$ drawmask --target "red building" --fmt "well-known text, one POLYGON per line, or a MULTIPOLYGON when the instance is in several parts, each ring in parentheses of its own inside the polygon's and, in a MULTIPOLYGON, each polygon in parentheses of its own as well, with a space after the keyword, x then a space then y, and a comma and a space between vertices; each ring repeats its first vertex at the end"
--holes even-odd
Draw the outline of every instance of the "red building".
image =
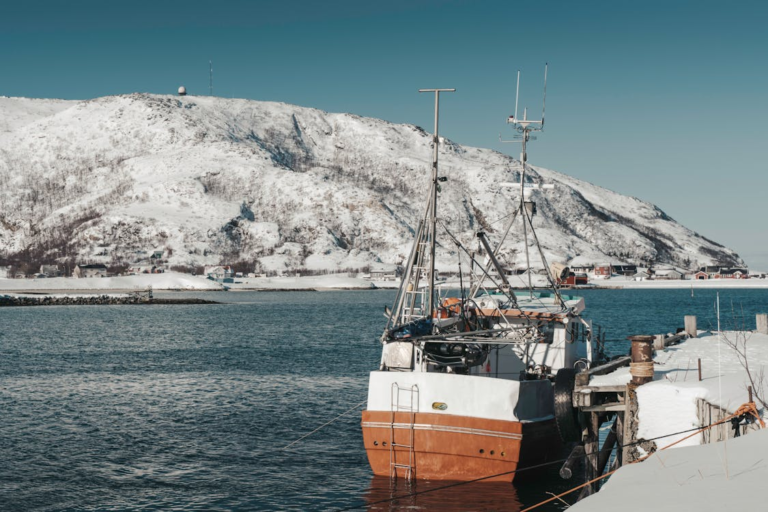
POLYGON ((599 265, 594 267, 594 273, 595 277, 604 278, 610 278, 612 271, 611 265, 599 265))
POLYGON ((567 286, 584 285, 588 284, 588 278, 587 274, 583 273, 579 273, 569 272, 568 278, 562 279, 558 279, 558 284, 562 286, 567 286))

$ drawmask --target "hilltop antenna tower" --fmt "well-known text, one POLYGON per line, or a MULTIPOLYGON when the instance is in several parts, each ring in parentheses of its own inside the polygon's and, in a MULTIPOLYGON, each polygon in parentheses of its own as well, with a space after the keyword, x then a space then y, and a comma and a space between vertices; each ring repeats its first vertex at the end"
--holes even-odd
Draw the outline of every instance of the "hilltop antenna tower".
POLYGON ((213 75, 212 60, 209 60, 209 95, 213 97, 213 75))

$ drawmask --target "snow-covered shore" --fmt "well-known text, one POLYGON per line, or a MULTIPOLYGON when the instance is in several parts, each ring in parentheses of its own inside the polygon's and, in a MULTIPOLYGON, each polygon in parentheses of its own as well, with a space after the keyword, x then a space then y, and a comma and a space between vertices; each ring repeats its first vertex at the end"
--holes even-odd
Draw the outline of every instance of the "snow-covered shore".
POLYGON ((223 291, 227 289, 234 291, 285 290, 359 290, 383 288, 400 285, 395 281, 374 282, 357 278, 350 278, 343 274, 334 274, 310 277, 239 278, 233 283, 221 283, 198 276, 173 272, 166 272, 159 274, 145 274, 128 276, 97 278, 0 279, 0 292, 17 294, 30 293, 52 293, 125 292, 149 289, 168 291, 223 291))
MULTIPOLYGON (((573 290, 588 289, 701 289, 715 289, 748 288, 763 289, 768 288, 768 279, 720 279, 698 280, 649 280, 637 281, 633 278, 621 276, 615 276, 609 279, 593 279, 586 285, 581 285, 567 289, 573 290)), ((506 276, 510 284, 515 289, 527 289, 529 283, 527 275, 506 276)), ((534 273, 531 277, 531 284, 536 288, 549 288, 548 281, 546 276, 534 273)), ((458 288, 460 282, 455 277, 446 285, 458 288)), ((469 282, 469 278, 465 277, 464 286, 469 282)), ((487 286, 494 286, 491 282, 487 280, 487 286)))
POLYGON ((233 283, 228 283, 224 285, 232 291, 271 290, 356 290, 375 289, 379 286, 368 280, 347 277, 346 274, 330 274, 320 276, 294 277, 250 278, 235 278, 233 283))
POLYGON ((200 277, 174 272, 167 272, 159 274, 146 274, 127 276, 95 278, 66 278, 22 279, 0 279, 0 292, 18 293, 75 292, 100 292, 104 291, 119 292, 145 290, 151 287, 154 290, 183 290, 218 291, 223 290, 223 286, 219 283, 200 277))
POLYGON ((697 280, 646 280, 638 281, 628 277, 612 277, 614 278, 603 280, 594 280, 590 282, 590 287, 606 288, 659 289, 717 289, 740 288, 768 288, 768 279, 719 279, 697 280))
MULTIPOLYGON (((396 289, 400 284, 400 280, 371 280, 347 277, 347 274, 332 274, 317 276, 295 277, 235 278, 233 283, 220 283, 198 276, 173 272, 102 278, 90 278, 0 279, 0 292, 13 293, 55 293, 78 292, 124 292, 148 289, 174 291, 221 291, 228 289, 232 291, 317 290, 341 290, 396 289)), ((668 280, 635 281, 629 278, 615 277, 609 280, 594 281, 590 285, 571 289, 575 291, 582 289, 689 289, 768 288, 768 279, 724 280, 668 280)), ((528 285, 528 276, 507 276, 514 289, 525 289, 528 285)), ((532 275, 531 279, 533 286, 539 288, 547 287, 547 278, 541 275, 532 275)), ((458 288, 460 284, 458 279, 436 283, 443 288, 458 288)), ((463 282, 465 286, 469 282, 468 278, 463 282)))

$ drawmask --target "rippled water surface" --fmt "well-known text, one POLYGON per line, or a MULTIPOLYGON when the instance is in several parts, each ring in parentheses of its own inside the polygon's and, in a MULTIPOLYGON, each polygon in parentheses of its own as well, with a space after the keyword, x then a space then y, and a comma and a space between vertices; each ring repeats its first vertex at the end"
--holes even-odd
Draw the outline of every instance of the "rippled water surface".
MULTIPOLYGON (((228 303, 217 305, 36 307, 0 309, 0 511, 84 510, 331 510, 358 506, 375 510, 516 510, 546 497, 545 492, 564 490, 568 485, 556 480, 518 485, 471 484, 425 493, 444 484, 419 483, 416 487, 391 487, 390 481, 372 478, 363 449, 357 409, 285 451, 280 449, 365 400, 368 371, 378 365, 380 350, 377 340, 384 323, 382 309, 395 296, 393 291, 368 292, 295 292, 195 294, 228 303), (416 492, 421 494, 391 502, 395 496, 416 492)), ((702 329, 714 321, 714 292, 656 291, 601 290, 579 293, 587 298, 588 316, 608 329, 608 339, 621 340, 627 335, 666 332, 682 325, 683 314, 697 314, 702 329)), ((727 290, 720 293, 726 319, 754 329, 754 313, 768 311, 768 290, 727 290)), ((616 341, 609 347, 617 353, 627 350, 624 342, 616 341)))

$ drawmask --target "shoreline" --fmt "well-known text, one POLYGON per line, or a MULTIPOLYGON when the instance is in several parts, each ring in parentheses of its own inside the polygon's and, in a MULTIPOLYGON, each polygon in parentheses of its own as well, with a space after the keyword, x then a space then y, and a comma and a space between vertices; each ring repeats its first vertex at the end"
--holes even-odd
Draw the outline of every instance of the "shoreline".
POLYGON ((223 304, 220 302, 197 298, 148 298, 135 295, 124 296, 104 295, 90 295, 53 297, 48 295, 40 297, 18 296, 7 296, 0 296, 0 308, 5 307, 63 306, 111 305, 158 305, 223 304))
MULTIPOLYGON (((0 279, 0 295, 23 296, 63 295, 74 296, 95 296, 107 294, 126 294, 145 293, 150 290, 159 293, 247 292, 308 292, 397 290, 400 285, 400 281, 374 281, 336 276, 293 278, 267 278, 247 279, 233 283, 222 283, 175 273, 157 275, 124 277, 120 278, 89 278, 85 279, 55 278, 40 280, 20 280, 0 279)), ((586 285, 570 286, 559 288, 566 293, 587 290, 651 289, 662 290, 689 289, 693 290, 722 289, 768 289, 768 279, 719 280, 654 280, 638 281, 627 279, 613 278, 609 280, 593 282, 586 285)), ((459 282, 437 282, 440 289, 458 289, 459 282)), ((512 290, 523 291, 528 290, 527 284, 512 279, 512 290)), ((548 289, 543 279, 534 279, 534 290, 548 289)))
MULTIPOLYGON (((152 288, 153 293, 229 293, 252 292, 318 292, 341 291, 376 291, 391 290, 395 288, 364 287, 317 287, 295 288, 255 288, 209 289, 169 288, 152 288)), ((119 289, 103 288, 95 290, 73 288, 67 289, 32 289, 26 290, 18 289, 0 289, 0 300, 4 295, 13 296, 44 296, 57 295, 80 296, 98 296, 112 294, 146 293, 148 289, 119 289)))

